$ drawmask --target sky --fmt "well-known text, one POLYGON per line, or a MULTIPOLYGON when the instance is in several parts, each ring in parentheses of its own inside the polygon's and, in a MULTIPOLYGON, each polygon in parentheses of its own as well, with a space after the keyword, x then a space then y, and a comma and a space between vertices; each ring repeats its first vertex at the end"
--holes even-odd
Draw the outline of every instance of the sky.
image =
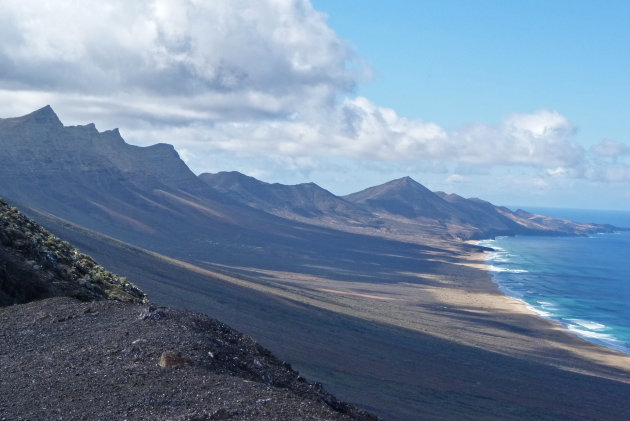
POLYGON ((449 0, 385 1, 367 0, 150 0, 70 1, 0 0, 0 117, 19 116, 50 104, 66 126, 94 122, 100 131, 118 128, 128 143, 144 146, 160 142, 171 143, 195 173, 237 170, 265 181, 289 184, 312 181, 340 196, 407 175, 432 189, 484 198, 496 204, 575 208, 630 210, 630 1, 449 0))

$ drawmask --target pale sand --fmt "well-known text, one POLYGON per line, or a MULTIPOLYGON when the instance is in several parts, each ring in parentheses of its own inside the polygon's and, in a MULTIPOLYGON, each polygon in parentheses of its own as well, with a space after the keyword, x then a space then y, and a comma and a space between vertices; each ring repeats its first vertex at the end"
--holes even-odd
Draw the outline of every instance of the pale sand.
MULTIPOLYGON (((589 342, 566 330, 559 324, 538 316, 521 301, 502 294, 488 272, 483 253, 462 253, 459 262, 445 261, 439 273, 405 273, 419 279, 419 283, 394 284, 367 282, 349 282, 289 272, 255 269, 267 283, 256 287, 276 294, 340 313, 410 329, 459 343, 506 355, 532 360, 566 370, 623 381, 630 383, 630 356, 589 342), (422 284, 422 280, 430 280, 440 286, 422 284)), ((437 253, 433 262, 439 262, 441 257, 437 253)), ((253 269, 230 267, 238 270, 253 269)))
POLYGON ((241 276, 232 277, 171 258, 154 254, 177 265, 236 284, 339 313, 413 330, 440 338, 489 351, 550 365, 562 369, 630 383, 630 356, 586 341, 564 329, 558 324, 542 318, 527 308, 524 302, 502 295, 487 269, 483 253, 465 253, 456 248, 460 255, 460 260, 447 259, 438 253, 430 260, 441 265, 436 272, 403 273, 419 281, 406 283, 350 282, 292 272, 219 265, 231 271, 256 271, 256 278, 249 280, 241 276))
MULTIPOLYGON (((507 324, 500 341, 484 340, 485 336, 475 335, 475 331, 463 331, 460 340, 491 350, 496 350, 510 354, 524 354, 536 360, 549 363, 564 369, 609 377, 606 373, 596 369, 583 367, 579 360, 583 359, 604 366, 625 370, 627 375, 613 378, 630 383, 630 356, 587 341, 563 328, 560 324, 543 318, 528 308, 523 301, 503 295, 491 278, 491 274, 487 271, 479 282, 481 287, 487 289, 487 292, 468 292, 452 288, 434 288, 433 292, 436 300, 477 313, 490 319, 497 319, 507 324), (533 333, 525 334, 510 330, 508 325, 514 325, 515 328, 526 328, 533 333), (562 351, 563 358, 559 360, 553 357, 555 351, 562 351), (567 360, 565 352, 578 358, 567 360)), ((466 266, 486 269, 484 253, 475 253, 464 257, 466 266)), ((495 329, 484 328, 482 323, 480 327, 484 333, 495 329)))

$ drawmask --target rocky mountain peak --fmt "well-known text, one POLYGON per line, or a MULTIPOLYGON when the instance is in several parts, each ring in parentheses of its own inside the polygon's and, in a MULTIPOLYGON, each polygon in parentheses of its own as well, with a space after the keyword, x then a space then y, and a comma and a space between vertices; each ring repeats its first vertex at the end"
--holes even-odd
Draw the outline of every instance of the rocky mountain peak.
POLYGON ((39 125, 43 125, 57 127, 63 127, 62 123, 50 105, 46 105, 46 106, 22 117, 24 122, 31 122, 35 123, 39 125))

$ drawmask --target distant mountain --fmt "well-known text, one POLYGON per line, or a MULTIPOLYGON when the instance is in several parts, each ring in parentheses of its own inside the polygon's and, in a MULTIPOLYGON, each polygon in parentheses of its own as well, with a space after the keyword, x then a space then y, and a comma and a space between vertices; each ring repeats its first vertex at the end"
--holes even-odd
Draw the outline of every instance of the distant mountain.
POLYGON ((356 193, 344 196, 347 201, 360 205, 373 212, 383 212, 411 219, 420 218, 425 218, 438 221, 459 220, 467 219, 457 209, 422 185, 409 177, 403 177, 378 186, 371 187, 356 193))
POLYGON ((597 232, 610 231, 613 227, 604 225, 582 224, 531 214, 521 210, 514 212, 504 207, 499 207, 477 198, 466 199, 455 194, 447 194, 443 192, 432 192, 408 176, 343 197, 348 201, 360 205, 384 218, 401 217, 426 224, 430 221, 442 226, 444 232, 461 239, 477 239, 493 237, 499 235, 579 235, 597 232))
POLYGON ((51 107, 47 106, 23 117, 0 119, 0 194, 13 203, 42 210, 99 232, 158 251, 188 253, 184 250, 196 250, 209 242, 221 248, 221 253, 236 245, 246 244, 251 247, 284 242, 288 232, 295 228, 287 221, 233 201, 210 187, 195 175, 180 158, 171 145, 159 144, 147 147, 131 146, 124 141, 117 130, 100 132, 92 125, 64 127, 51 107))
POLYGON ((337 230, 423 243, 430 238, 449 239, 474 239, 502 235, 525 234, 581 234, 609 229, 605 227, 580 224, 518 212, 514 213, 478 199, 465 199, 460 196, 434 193, 408 176, 343 197, 338 197, 313 183, 293 185, 269 184, 236 172, 195 175, 180 158, 172 146, 162 143, 147 147, 127 145, 117 130, 99 132, 93 124, 65 127, 49 105, 25 116, 0 120, 0 194, 14 202, 42 210, 100 232, 146 247, 167 251, 175 249, 181 252, 210 242, 220 247, 221 254, 234 245, 250 247, 269 247, 274 244, 285 247, 289 238, 313 242, 294 221, 337 230))
POLYGON ((117 129, 100 133, 93 124, 64 127, 50 106, 47 106, 23 117, 4 119, 0 119, 0 145, 3 149, 0 159, 4 172, 12 175, 16 178, 10 182, 4 179, 3 189, 13 188, 13 196, 28 194, 14 184, 20 178, 39 178, 40 182, 52 186, 59 182, 67 182, 69 176, 79 183, 82 177, 89 180, 89 187, 107 188, 118 182, 127 181, 142 188, 168 186, 186 189, 193 189, 201 186, 195 176, 181 160, 172 145, 162 143, 147 147, 137 147, 125 143, 117 129))
POLYGON ((510 210, 506 208, 500 208, 486 201, 480 199, 474 198, 467 199, 455 194, 447 194, 443 192, 434 193, 466 216, 466 221, 470 224, 476 227, 479 231, 475 236, 480 237, 491 237, 499 235, 506 235, 525 234, 528 229, 524 226, 506 215, 512 214, 510 210))
POLYGON ((261 181, 249 176, 235 171, 231 172, 220 172, 216 174, 204 173, 198 177, 210 186, 234 200, 247 205, 276 215, 300 220, 321 219, 342 219, 349 223, 368 223, 373 216, 367 211, 333 194, 314 183, 306 183, 294 185, 272 184, 261 181))
POLYGON ((506 207, 496 206, 486 201, 476 198, 466 199, 455 194, 447 194, 443 192, 436 192, 436 194, 457 208, 467 216, 468 222, 479 229, 478 238, 491 237, 502 235, 584 235, 600 232, 611 232, 615 227, 608 225, 576 223, 576 222, 533 214, 522 210, 512 211, 506 207))
POLYGON ((342 230, 399 239, 421 239, 428 235, 439 238, 480 239, 499 235, 534 234, 571 235, 606 230, 605 226, 595 226, 525 214, 521 211, 514 213, 507 209, 476 198, 466 199, 458 195, 439 192, 433 192, 409 177, 404 177, 342 197, 338 197, 313 183, 293 185, 271 184, 237 172, 221 172, 216 174, 203 173, 198 177, 217 191, 234 201, 281 217, 342 230))

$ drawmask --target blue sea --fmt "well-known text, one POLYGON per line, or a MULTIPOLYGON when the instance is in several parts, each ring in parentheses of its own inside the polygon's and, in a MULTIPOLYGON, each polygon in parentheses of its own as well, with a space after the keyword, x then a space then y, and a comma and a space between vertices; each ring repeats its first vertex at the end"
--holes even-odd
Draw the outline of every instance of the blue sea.
MULTIPOLYGON (((599 234, 586 237, 500 237, 494 240, 483 240, 480 245, 495 248, 495 252, 488 253, 487 262, 500 289, 506 295, 520 299, 541 316, 557 321, 567 329, 590 341, 630 354, 630 231, 599 234)), ((583 222, 606 223, 621 227, 630 227, 630 212, 524 208, 531 212, 583 222)))

